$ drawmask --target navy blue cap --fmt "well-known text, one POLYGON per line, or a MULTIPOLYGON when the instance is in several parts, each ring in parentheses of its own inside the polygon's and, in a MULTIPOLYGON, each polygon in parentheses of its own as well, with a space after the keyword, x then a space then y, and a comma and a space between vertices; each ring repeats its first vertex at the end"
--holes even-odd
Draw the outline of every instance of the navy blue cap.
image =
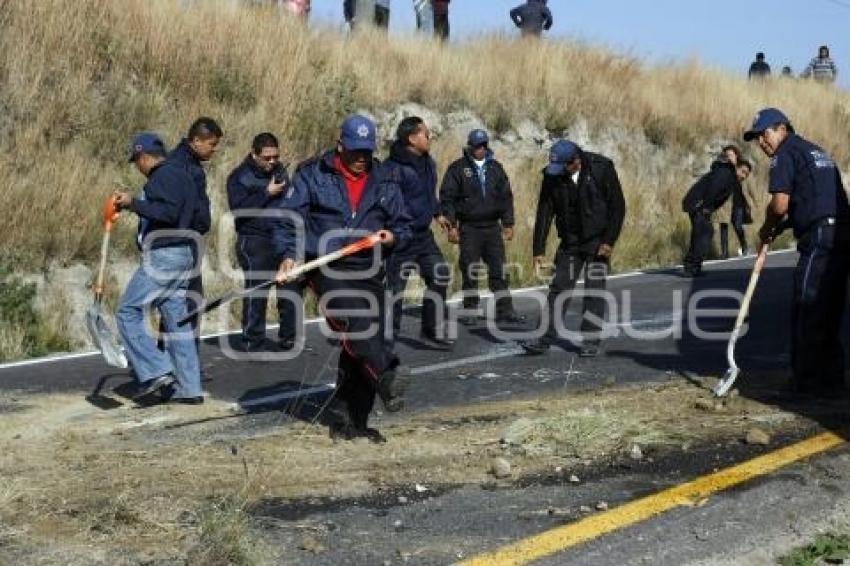
POLYGON ((574 142, 567 140, 560 140, 554 144, 550 150, 549 159, 549 164, 544 172, 549 175, 560 175, 564 173, 566 169, 566 165, 572 161, 578 154, 579 148, 574 142))
POLYGON ((467 142, 469 147, 473 148, 485 145, 489 143, 489 137, 486 131, 481 129, 474 129, 469 133, 467 142))
POLYGON ((340 141, 343 147, 349 151, 375 151, 377 146, 376 139, 377 139, 376 126, 371 120, 361 115, 354 114, 347 117, 341 126, 340 141))
POLYGON ((144 132, 136 135, 131 142, 129 149, 129 162, 134 162, 141 153, 146 153, 158 155, 164 155, 166 151, 164 143, 157 134, 149 132, 144 132))
POLYGON ((769 107, 761 110, 755 117, 752 125, 750 129, 744 133, 743 138, 746 141, 750 141, 756 138, 768 128, 778 124, 790 124, 790 121, 783 112, 775 108, 769 107))

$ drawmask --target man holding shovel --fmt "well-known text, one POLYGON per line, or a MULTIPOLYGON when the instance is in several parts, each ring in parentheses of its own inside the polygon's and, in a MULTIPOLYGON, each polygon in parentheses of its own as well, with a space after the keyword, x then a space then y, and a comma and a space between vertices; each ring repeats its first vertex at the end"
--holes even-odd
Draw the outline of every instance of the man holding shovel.
POLYGON ((141 133, 134 138, 130 147, 130 160, 148 180, 139 199, 126 192, 115 192, 114 197, 117 209, 133 211, 140 217, 138 239, 143 261, 131 279, 120 301, 116 314, 117 324, 128 358, 139 383, 132 397, 137 400, 159 391, 172 401, 190 404, 203 403, 198 356, 191 325, 178 323, 187 313, 186 291, 195 266, 192 244, 197 220, 198 194, 191 178, 184 168, 166 159, 165 145, 155 133, 141 133), (148 325, 148 312, 153 306, 159 313, 166 333, 164 337, 165 351, 160 351, 148 325))
POLYGON ((765 108, 757 114, 751 127, 743 136, 746 141, 757 140, 762 151, 770 158, 769 191, 772 197, 767 209, 764 223, 759 232, 762 243, 770 243, 788 223, 793 229, 800 255, 794 275, 794 295, 792 307, 792 391, 796 393, 821 395, 831 398, 844 392, 844 354, 840 339, 840 332, 850 269, 850 208, 839 171, 833 159, 821 148, 797 135, 786 115, 776 108, 765 108))
MULTIPOLYGON (((376 127, 370 120, 360 115, 351 115, 342 124, 337 148, 301 164, 294 175, 292 190, 284 194, 284 207, 303 219, 303 229, 298 229, 293 218, 285 219, 282 234, 282 261, 277 278, 278 283, 288 283, 290 271, 302 260, 311 260, 338 250, 367 234, 377 233, 386 246, 405 244, 410 238, 410 225, 398 180, 372 159, 376 146, 376 127), (299 257, 298 242, 303 242, 303 257, 299 257)), ((335 422, 330 423, 332 436, 347 439, 364 437, 373 442, 384 442, 384 437, 376 430, 366 424, 377 392, 388 412, 402 409, 403 385, 397 371, 398 361, 387 352, 384 341, 385 301, 385 270, 380 249, 351 255, 307 275, 308 282, 319 298, 330 328, 342 336, 336 389, 331 410, 335 422)))

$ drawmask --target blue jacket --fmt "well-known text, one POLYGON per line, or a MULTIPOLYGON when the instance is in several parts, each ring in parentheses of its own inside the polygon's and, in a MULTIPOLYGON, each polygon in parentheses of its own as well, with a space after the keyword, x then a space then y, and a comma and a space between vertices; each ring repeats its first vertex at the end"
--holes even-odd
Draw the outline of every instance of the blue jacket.
POLYGON ((420 232, 430 228, 433 218, 439 215, 439 203, 436 192, 437 184, 437 176, 436 163, 429 155, 417 156, 410 152, 406 145, 400 142, 395 142, 391 148, 389 159, 382 164, 388 174, 393 175, 399 178, 407 213, 412 220, 410 229, 414 232, 420 232))
POLYGON ((199 159, 189 145, 187 140, 183 139, 169 154, 168 159, 184 168, 193 181, 197 194, 197 206, 194 229, 201 234, 205 234, 211 229, 211 218, 210 203, 207 192, 207 185, 206 174, 199 159))
MULTIPOLYGON (((285 193, 292 187, 285 167, 279 162, 272 172, 266 172, 257 166, 253 158, 249 155, 227 178, 227 192, 229 207, 234 214, 247 210, 258 209, 269 211, 279 211, 283 209, 285 193), (284 182, 283 194, 273 197, 268 194, 267 189, 273 175, 284 182)), ((244 216, 235 218, 235 228, 238 235, 243 236, 256 236, 277 239, 281 238, 282 224, 282 215, 275 217, 256 217, 244 216)))
MULTIPOLYGON (((363 237, 365 232, 372 233, 385 228, 394 234, 396 245, 402 245, 411 239, 410 220, 405 209, 398 178, 384 170, 376 159, 374 163, 357 212, 352 211, 344 178, 334 167, 334 151, 330 151, 299 165, 293 179, 293 190, 286 193, 283 207, 294 212, 303 219, 305 232, 304 251, 307 260, 312 259, 323 253, 330 253, 363 237), (323 250, 319 250, 319 239, 330 230, 338 230, 351 234, 329 240, 323 250)), ((299 231, 291 219, 286 219, 279 253, 282 258, 298 259, 296 241, 299 231)), ((373 252, 365 252, 348 260, 349 264, 361 262, 365 266, 370 265, 373 252)))
POLYGON ((553 23, 552 15, 544 0, 528 0, 527 2, 511 10, 510 16, 515 25, 522 30, 523 35, 541 35, 543 30, 549 30, 553 23))
MULTIPOLYGON (((169 161, 164 161, 152 170, 143 189, 143 196, 132 201, 130 209, 140 217, 138 240, 139 246, 145 237, 159 230, 194 230, 195 212, 198 206, 196 190, 192 180, 183 168, 169 161)), ((152 242, 151 247, 156 248, 191 244, 193 241, 191 237, 170 236, 157 238, 152 242)))

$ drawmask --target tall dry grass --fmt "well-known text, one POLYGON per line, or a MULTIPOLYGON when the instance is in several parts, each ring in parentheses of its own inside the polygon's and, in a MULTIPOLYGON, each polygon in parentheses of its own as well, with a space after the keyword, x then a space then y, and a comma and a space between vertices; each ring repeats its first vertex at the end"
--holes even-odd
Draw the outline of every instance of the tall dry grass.
MULTIPOLYGON (((339 121, 351 111, 390 109, 404 102, 417 102, 440 113, 469 108, 497 133, 528 117, 553 132, 571 131, 579 122, 586 125, 590 139, 618 134, 612 143, 629 205, 629 217, 615 257, 618 269, 678 261, 689 229, 678 205, 708 142, 736 138, 760 106, 776 105, 786 110, 802 133, 825 146, 843 164, 850 164, 850 148, 843 144, 850 121, 850 100, 844 92, 816 84, 790 81, 749 82, 693 63, 650 69, 637 60, 586 45, 549 41, 516 41, 494 36, 445 46, 422 38, 388 38, 380 34, 346 37, 332 30, 309 28, 276 12, 214 0, 193 3, 188 10, 175 0, 42 0, 35 2, 0 0, 0 211, 4 220, 0 248, 25 268, 42 267, 54 261, 91 260, 98 251, 100 202, 117 184, 140 186, 142 179, 125 164, 126 139, 139 130, 155 130, 175 144, 194 117, 202 114, 216 117, 226 130, 226 140, 209 173, 215 218, 225 212, 224 178, 245 154, 252 135, 267 129, 280 134, 287 160, 295 162, 333 143, 339 121)), ((544 156, 510 163, 515 188, 520 232, 510 251, 512 261, 527 265, 530 254, 530 231, 544 156)), ((458 155, 458 140, 441 139, 434 150, 442 167, 458 155)), ((132 254, 132 222, 123 222, 115 242, 132 254)), ((766 174, 765 159, 758 158, 754 186, 762 187, 766 174)), ((222 242, 214 226, 210 245, 231 247, 227 229, 222 242)), ((530 282, 527 271, 516 282, 530 282)))

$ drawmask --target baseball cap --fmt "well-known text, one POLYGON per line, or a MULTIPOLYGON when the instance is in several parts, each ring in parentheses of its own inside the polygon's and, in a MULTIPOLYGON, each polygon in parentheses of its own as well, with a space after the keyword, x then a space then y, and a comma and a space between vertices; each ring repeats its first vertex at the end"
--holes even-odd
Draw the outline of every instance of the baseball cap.
POLYGON ((566 169, 566 165, 572 161, 578 154, 579 148, 574 142, 567 140, 559 140, 554 144, 550 150, 549 159, 549 164, 546 168, 545 172, 549 175, 562 175, 566 169))
POLYGON ((375 124, 369 119, 361 115, 354 114, 347 117, 341 126, 340 141, 343 147, 349 151, 375 151, 377 146, 376 141, 377 136, 375 124))
POLYGON ((467 142, 469 147, 478 147, 489 143, 489 137, 486 131, 481 129, 474 129, 469 133, 467 142))
POLYGON ((790 121, 783 112, 775 108, 765 108, 757 113, 749 130, 744 133, 743 138, 746 141, 751 141, 759 136, 764 130, 777 124, 790 124, 790 121))
POLYGON ((159 155, 164 155, 166 151, 164 143, 157 134, 149 132, 144 132, 136 135, 132 140, 129 149, 129 162, 134 162, 141 153, 145 153, 159 155))

